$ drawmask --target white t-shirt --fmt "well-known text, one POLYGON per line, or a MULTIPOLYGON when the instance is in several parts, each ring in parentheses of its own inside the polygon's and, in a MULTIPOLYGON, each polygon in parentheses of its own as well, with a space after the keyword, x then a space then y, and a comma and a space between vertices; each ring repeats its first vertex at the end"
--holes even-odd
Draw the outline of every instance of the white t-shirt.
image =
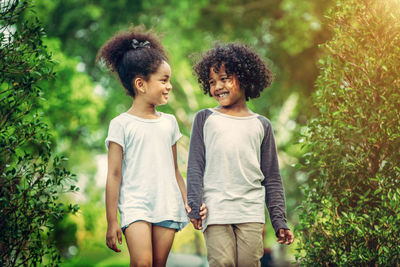
POLYGON ((120 213, 121 227, 127 226, 131 223, 138 220, 142 220, 154 223, 160 222, 166 220, 172 220, 181 223, 182 228, 186 225, 188 221, 181 193, 176 180, 173 156, 172 147, 181 136, 177 122, 173 115, 159 112, 161 117, 154 119, 144 119, 127 113, 123 113, 111 120, 106 141, 107 149, 110 141, 117 143, 122 147, 123 151, 122 174, 118 206, 120 213))

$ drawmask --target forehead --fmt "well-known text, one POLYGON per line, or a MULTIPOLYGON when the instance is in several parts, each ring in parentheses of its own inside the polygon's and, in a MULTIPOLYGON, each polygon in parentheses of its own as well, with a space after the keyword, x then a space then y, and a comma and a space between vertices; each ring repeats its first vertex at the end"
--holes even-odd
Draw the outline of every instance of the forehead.
POLYGON ((210 71, 209 74, 210 78, 214 76, 217 76, 222 74, 226 74, 226 70, 225 65, 223 62, 219 67, 215 63, 214 65, 210 67, 210 71))
POLYGON ((162 61, 157 70, 154 74, 157 75, 166 75, 170 76, 171 74, 171 69, 169 65, 166 61, 162 61))

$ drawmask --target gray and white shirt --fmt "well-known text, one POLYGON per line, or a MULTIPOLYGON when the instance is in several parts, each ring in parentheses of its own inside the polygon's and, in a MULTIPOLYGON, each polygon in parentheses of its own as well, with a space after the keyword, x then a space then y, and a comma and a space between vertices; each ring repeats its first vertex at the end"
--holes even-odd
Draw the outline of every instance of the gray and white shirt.
POLYGON ((270 121, 261 115, 256 114, 246 117, 233 116, 221 113, 214 109, 203 109, 196 114, 192 128, 187 175, 188 197, 188 204, 192 209, 189 218, 200 218, 199 210, 203 200, 206 204, 208 211, 207 217, 203 224, 204 228, 212 224, 229 224, 253 222, 265 223, 264 200, 268 209, 272 225, 276 233, 280 228, 289 229, 286 223, 285 202, 284 191, 280 174, 276 148, 273 132, 270 121))

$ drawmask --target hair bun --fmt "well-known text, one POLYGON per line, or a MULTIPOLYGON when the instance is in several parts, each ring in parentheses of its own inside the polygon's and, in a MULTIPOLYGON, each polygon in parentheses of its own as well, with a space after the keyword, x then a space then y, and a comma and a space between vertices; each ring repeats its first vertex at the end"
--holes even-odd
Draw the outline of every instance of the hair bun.
POLYGON ((147 48, 145 47, 149 48, 151 47, 151 43, 148 41, 139 42, 137 39, 133 39, 131 44, 134 50, 135 49, 142 48, 147 48))

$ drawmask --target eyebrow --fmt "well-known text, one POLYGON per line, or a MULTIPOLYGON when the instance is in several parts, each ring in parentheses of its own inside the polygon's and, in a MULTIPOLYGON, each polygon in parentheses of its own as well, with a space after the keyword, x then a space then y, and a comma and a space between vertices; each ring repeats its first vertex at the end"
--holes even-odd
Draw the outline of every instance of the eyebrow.
MULTIPOLYGON (((227 76, 227 77, 232 76, 231 74, 223 73, 219 74, 218 73, 218 77, 227 76)), ((213 78, 209 78, 209 82, 211 80, 213 80, 213 78)))

